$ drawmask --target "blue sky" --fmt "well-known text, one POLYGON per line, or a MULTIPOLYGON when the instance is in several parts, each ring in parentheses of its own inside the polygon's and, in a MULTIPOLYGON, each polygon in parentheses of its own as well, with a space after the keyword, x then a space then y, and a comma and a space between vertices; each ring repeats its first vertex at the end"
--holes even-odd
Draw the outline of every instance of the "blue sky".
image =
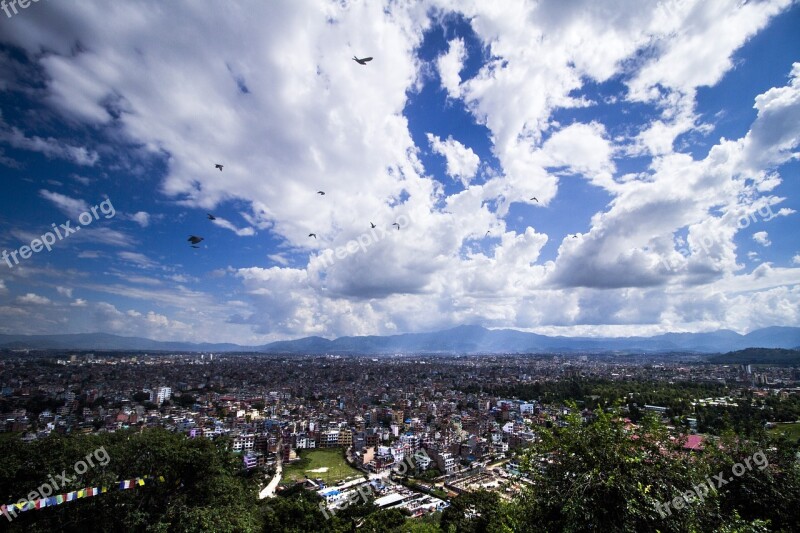
POLYGON ((330 2, 306 1, 223 4, 199 2, 42 2, 0 14, 0 251, 0 333, 70 333, 98 331, 159 339, 253 343, 312 335, 328 337, 437 330, 465 323, 566 335, 649 335, 669 331, 735 330, 742 333, 772 325, 800 326, 800 240, 797 235, 800 119, 800 4, 791 1, 535 2, 330 2), (20 250, 67 220, 81 229, 35 253, 20 250), (204 237, 197 249, 187 243, 190 234, 204 237), (363 67, 352 56, 375 58, 363 67))

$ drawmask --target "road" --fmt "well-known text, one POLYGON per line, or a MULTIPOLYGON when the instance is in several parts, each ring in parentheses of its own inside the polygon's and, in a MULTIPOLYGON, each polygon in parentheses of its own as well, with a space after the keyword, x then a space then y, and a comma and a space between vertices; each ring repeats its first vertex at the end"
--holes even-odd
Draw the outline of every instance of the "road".
POLYGON ((276 472, 274 476, 264 489, 261 490, 259 494, 259 499, 271 498, 275 496, 275 492, 279 483, 280 483, 282 474, 282 439, 278 440, 276 467, 276 472))

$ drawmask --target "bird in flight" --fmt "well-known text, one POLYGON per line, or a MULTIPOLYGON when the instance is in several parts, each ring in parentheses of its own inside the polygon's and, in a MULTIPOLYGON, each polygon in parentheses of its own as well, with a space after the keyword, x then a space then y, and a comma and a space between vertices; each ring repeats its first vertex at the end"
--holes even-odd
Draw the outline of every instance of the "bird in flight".
POLYGON ((578 235, 577 234, 573 234, 572 237, 573 238, 578 238, 578 235))
POLYGON ((373 59, 374 58, 370 57, 358 58, 355 55, 352 59, 361 65, 367 65, 365 64, 373 59))
POLYGON ((314 237, 316 239, 317 237, 315 233, 309 233, 308 237, 314 237))
POLYGON ((374 223, 370 222, 371 229, 373 229, 377 226, 374 223))
POLYGON ((533 197, 529 200, 534 201, 538 202, 537 203, 539 202, 537 198, 535 197, 533 197))
POLYGON ((223 169, 223 165, 221 164, 215 164, 215 168, 219 169, 221 172, 223 169))
POLYGON ((326 195, 325 194, 325 192, 320 190, 321 191, 317 191, 317 195, 318 194, 322 196, 326 195))
POLYGON ((487 230, 486 234, 484 235, 486 236, 490 234, 490 230, 487 230))
POLYGON ((398 230, 400 230, 400 226, 399 223, 393 223, 392 225, 397 227, 398 230))
POLYGON ((204 240, 204 238, 195 236, 196 235, 192 235, 186 240, 189 242, 193 245, 195 245, 204 240))
POLYGON ((207 213, 207 218, 210 220, 216 220, 216 217, 209 213, 208 215, 207 213))

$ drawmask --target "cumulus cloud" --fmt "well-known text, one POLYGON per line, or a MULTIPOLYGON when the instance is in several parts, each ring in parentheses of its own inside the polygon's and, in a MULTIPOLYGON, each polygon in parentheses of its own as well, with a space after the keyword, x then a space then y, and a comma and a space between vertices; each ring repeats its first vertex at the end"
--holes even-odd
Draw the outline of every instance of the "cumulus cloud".
POLYGON ((434 152, 445 157, 447 166, 446 171, 449 176, 461 180, 464 186, 468 186, 470 181, 475 177, 480 163, 480 159, 474 151, 455 140, 450 136, 444 141, 437 136, 427 132, 427 137, 431 147, 434 152))
MULTIPOLYGON (((639 1, 511 2, 333 3, 302 0, 297 2, 208 7, 189 4, 54 4, 5 29, 3 39, 24 50, 43 72, 47 103, 71 120, 111 131, 166 160, 160 199, 207 211, 231 201, 248 225, 217 219, 216 225, 243 237, 264 229, 278 245, 255 252, 251 263, 217 264, 210 274, 240 296, 186 289, 193 277, 177 273, 166 283, 146 285, 126 271, 121 282, 83 281, 79 287, 133 304, 76 301, 83 320, 119 333, 213 340, 210 332, 234 340, 287 336, 392 333, 480 322, 488 326, 658 333, 671 329, 752 328, 768 320, 781 325, 797 320, 794 273, 768 266, 744 276, 734 241, 739 218, 784 201, 770 192, 782 183, 776 166, 792 158, 797 144, 797 66, 786 86, 773 88, 754 100, 758 115, 748 134, 737 140, 722 139, 702 158, 675 152, 675 139, 687 131, 705 134, 710 129, 696 115, 696 89, 716 84, 731 69, 734 52, 789 3, 785 0, 746 3, 675 0, 642 5, 639 1), (467 75, 467 37, 452 38, 434 63, 451 104, 465 108, 489 140, 494 160, 485 162, 486 182, 472 183, 482 160, 454 137, 427 136, 432 150, 446 158, 448 174, 463 182, 465 188, 449 196, 418 159, 406 110, 428 67, 417 54, 426 30, 454 13, 467 22, 484 63, 467 75), (584 216, 577 237, 564 237, 562 228, 543 231, 507 216, 515 203, 537 196, 542 211, 558 199, 567 178, 598 187, 611 202, 584 216), (636 110, 622 127, 596 119, 554 120, 555 113, 581 117, 602 103, 636 110), (620 79, 626 90, 596 98, 582 89, 620 79), (363 68, 348 59, 365 49, 377 59, 363 68), (633 170, 618 160, 633 155, 651 156, 633 170), (224 173, 213 170, 216 160, 225 163, 224 173), (183 22, 181 35, 172 31, 176 20, 183 22), (400 231, 390 225, 399 220, 408 221, 400 231), (759 287, 743 295, 741 286, 759 287)), ((42 189, 41 196, 70 216, 86 209, 85 201, 42 189)), ((141 269, 160 265, 142 252, 121 252, 111 257, 141 269)), ((103 226, 95 235, 106 245, 131 243, 131 237, 103 226)), ((143 228, 151 221, 144 210, 130 216, 143 228)), ((98 258, 101 252, 84 250, 78 257, 98 258)), ((21 144, 35 141, 23 133, 21 144)))
POLYGON ((464 40, 460 38, 452 39, 448 44, 448 51, 437 58, 436 64, 439 74, 442 88, 445 88, 452 97, 459 97, 461 78, 459 74, 463 67, 463 63, 467 56, 464 40))
POLYGON ((757 172, 765 168, 779 164, 797 156, 795 150, 800 142, 800 63, 794 63, 788 84, 783 87, 775 87, 758 96, 754 106, 758 111, 758 116, 744 140, 743 162, 746 170, 757 172))
POLYGON ((769 239, 767 231, 760 231, 752 234, 752 239, 757 243, 765 247, 769 247, 772 243, 769 239))

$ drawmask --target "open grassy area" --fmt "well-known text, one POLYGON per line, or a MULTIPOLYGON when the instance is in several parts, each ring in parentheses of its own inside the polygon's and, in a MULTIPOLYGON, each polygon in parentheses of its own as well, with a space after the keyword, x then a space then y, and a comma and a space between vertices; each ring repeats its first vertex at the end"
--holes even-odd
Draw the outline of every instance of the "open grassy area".
POLYGON ((797 422, 793 423, 785 423, 777 424, 777 427, 770 429, 770 433, 776 433, 776 434, 781 432, 786 433, 788 437, 794 441, 800 438, 800 423, 797 422))
POLYGON ((344 458, 342 449, 338 448, 333 449, 301 450, 299 461, 286 466, 283 473, 282 483, 287 484, 302 480, 308 477, 314 479, 320 478, 329 486, 349 477, 364 475, 362 473, 349 466, 344 458), (325 471, 312 471, 326 469, 325 471))

